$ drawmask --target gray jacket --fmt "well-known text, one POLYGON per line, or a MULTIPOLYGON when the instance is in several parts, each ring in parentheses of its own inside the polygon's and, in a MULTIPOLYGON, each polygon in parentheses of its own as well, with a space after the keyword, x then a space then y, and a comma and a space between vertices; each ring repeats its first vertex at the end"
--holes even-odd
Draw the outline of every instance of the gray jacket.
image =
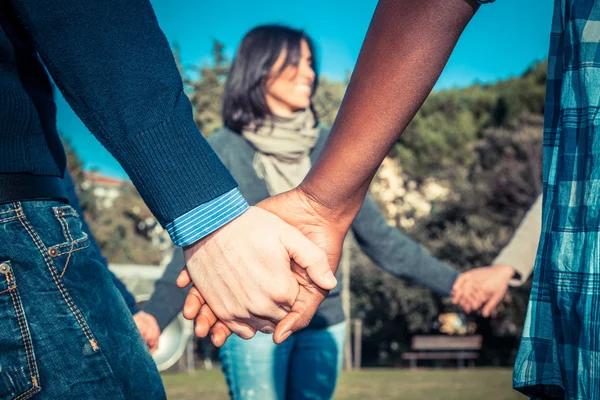
MULTIPOLYGON (((422 247, 395 228, 387 224, 371 197, 368 195, 352 226, 352 230, 360 249, 376 263, 379 267, 395 276, 416 282, 443 296, 449 295, 459 272, 424 251, 422 247)), ((239 189, 250 205, 255 205, 269 196, 265 183, 256 174, 252 166, 255 150, 246 140, 229 129, 223 128, 210 136, 208 142, 239 184, 239 189)), ((174 283, 184 264, 182 249, 176 249, 172 260, 167 267, 163 276, 156 284, 155 290, 150 300, 144 305, 144 310, 156 317, 162 330, 182 310, 187 290, 180 290, 174 283)), ((308 328, 322 328, 344 321, 340 292, 342 281, 338 270, 338 286, 331 291, 327 299, 323 302, 308 328)), ((311 154, 313 163, 321 151, 329 132, 322 128, 320 137, 311 154)))

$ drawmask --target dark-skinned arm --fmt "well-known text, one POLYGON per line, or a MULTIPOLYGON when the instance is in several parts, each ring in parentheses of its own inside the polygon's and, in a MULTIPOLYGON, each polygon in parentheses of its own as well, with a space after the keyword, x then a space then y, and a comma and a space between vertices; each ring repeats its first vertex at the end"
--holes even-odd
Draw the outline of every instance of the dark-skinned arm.
POLYGON ((423 103, 438 79, 464 29, 478 8, 476 1, 456 0, 380 0, 369 28, 340 110, 322 153, 301 186, 308 195, 334 213, 336 217, 348 227, 358 212, 366 195, 370 183, 379 165, 423 103))
MULTIPOLYGON (((337 268, 344 236, 358 213, 367 193, 369 185, 379 165, 418 110, 435 84, 464 29, 478 8, 478 4, 472 0, 381 0, 376 9, 340 110, 323 150, 310 172, 298 188, 263 201, 257 205, 274 213, 288 223, 294 226, 326 252, 333 270, 337 268)), ((273 337, 276 343, 281 343, 292 333, 306 326, 328 293, 315 286, 302 271, 294 268, 300 291, 290 313, 278 324, 273 337)), ((230 333, 220 322, 213 328, 213 343, 221 345, 230 333)), ((189 279, 181 279, 180 286, 187 284, 189 279)), ((197 326, 202 322, 196 319, 197 326)))

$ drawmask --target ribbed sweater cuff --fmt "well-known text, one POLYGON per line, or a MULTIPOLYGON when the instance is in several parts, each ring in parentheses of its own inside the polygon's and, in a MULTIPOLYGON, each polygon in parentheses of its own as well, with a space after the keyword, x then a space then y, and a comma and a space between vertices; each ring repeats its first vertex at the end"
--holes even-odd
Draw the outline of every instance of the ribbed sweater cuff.
POLYGON ((238 185, 202 136, 191 118, 182 118, 176 115, 149 129, 138 134, 126 136, 118 143, 111 143, 121 157, 120 161, 142 197, 159 222, 163 226, 190 211, 234 189, 238 185))

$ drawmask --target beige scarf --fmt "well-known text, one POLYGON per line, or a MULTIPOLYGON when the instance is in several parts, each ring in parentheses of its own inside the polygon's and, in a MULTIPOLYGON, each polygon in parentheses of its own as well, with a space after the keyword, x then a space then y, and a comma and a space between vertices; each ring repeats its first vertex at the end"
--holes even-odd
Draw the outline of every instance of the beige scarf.
POLYGON ((316 125, 315 116, 309 108, 295 113, 291 118, 273 117, 257 129, 252 126, 242 129, 242 136, 252 144, 257 151, 253 161, 253 167, 259 178, 263 179, 271 196, 293 189, 300 184, 311 168, 310 152, 317 142, 319 135, 319 129, 316 125))

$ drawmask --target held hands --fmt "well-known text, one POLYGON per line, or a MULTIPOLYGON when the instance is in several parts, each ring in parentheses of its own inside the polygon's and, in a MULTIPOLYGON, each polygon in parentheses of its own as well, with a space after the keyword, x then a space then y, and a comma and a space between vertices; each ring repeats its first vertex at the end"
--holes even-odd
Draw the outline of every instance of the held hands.
POLYGON ((488 267, 475 268, 463 273, 457 278, 452 291, 453 302, 464 308, 467 313, 483 307, 481 312, 484 317, 488 317, 493 314, 497 306, 506 297, 509 282, 515 273, 514 269, 507 265, 493 265, 488 267))
MULTIPOLYGON (((252 207, 241 216, 195 244, 184 249, 187 266, 178 279, 177 284, 181 287, 194 283, 184 305, 184 317, 196 320, 196 334, 204 338, 212 327, 212 338, 215 345, 220 346, 232 332, 245 339, 253 337, 257 330, 266 333, 273 333, 277 324, 281 321, 275 336, 283 341, 282 335, 289 331, 300 329, 307 324, 327 292, 337 284, 329 264, 327 254, 305 236, 301 226, 294 224, 298 229, 285 223, 300 220, 296 213, 302 215, 301 202, 288 200, 292 197, 284 197, 275 202, 252 207), (284 209, 276 216, 269 211, 284 209)), ((321 236, 321 243, 329 239, 324 232, 321 236)))
MULTIPOLYGON (((281 343, 292 333, 306 327, 331 288, 335 287, 335 279, 331 286, 322 274, 331 278, 339 261, 344 237, 350 225, 350 221, 343 223, 326 207, 320 204, 299 187, 263 201, 256 206, 278 215, 281 219, 297 229, 296 234, 301 232, 302 239, 295 235, 289 238, 289 243, 297 246, 287 246, 292 263, 291 269, 288 261, 286 272, 291 275, 298 286, 291 302, 287 301, 284 315, 280 312, 272 319, 270 327, 274 327, 273 323, 280 320, 275 329, 273 338, 276 343, 281 343), (315 263, 305 258, 310 248, 307 243, 306 248, 298 247, 296 241, 309 240, 324 251, 323 259, 314 258, 315 263), (333 270, 329 269, 325 275, 323 267, 315 268, 316 265, 331 265, 333 270)), ((207 297, 207 291, 199 287, 194 280, 195 285, 188 296, 184 308, 184 317, 195 320, 196 334, 203 338, 212 330, 212 339, 214 346, 221 346, 232 332, 230 328, 207 297)), ((177 286, 184 287, 190 283, 190 274, 184 269, 178 279, 177 286)), ((280 277, 270 276, 269 280, 277 286, 285 274, 280 270, 280 277)), ((253 251, 260 252, 261 248, 253 251)), ((242 287, 235 290, 244 290, 242 287)))
POLYGON ((157 321, 155 317, 143 311, 138 311, 133 317, 135 323, 144 341, 147 345, 149 349, 150 353, 152 353, 158 349, 159 339, 161 332, 157 321))

